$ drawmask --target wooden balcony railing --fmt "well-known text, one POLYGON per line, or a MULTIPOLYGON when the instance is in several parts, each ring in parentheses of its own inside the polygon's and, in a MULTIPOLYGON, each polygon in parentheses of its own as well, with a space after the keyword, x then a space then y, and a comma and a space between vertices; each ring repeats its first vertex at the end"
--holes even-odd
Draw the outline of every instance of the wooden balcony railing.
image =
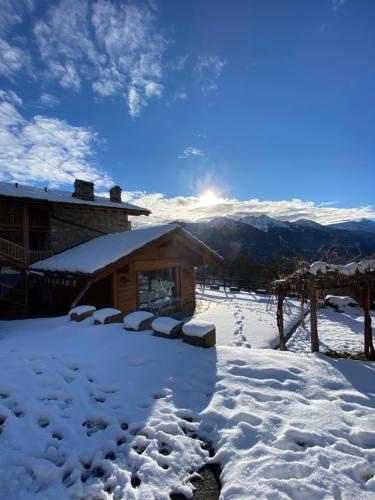
POLYGON ((23 214, 15 213, 5 213, 1 212, 0 215, 0 226, 2 226, 21 227, 23 222, 22 215, 23 214))
POLYGON ((0 237, 0 255, 7 257, 14 261, 21 263, 25 262, 25 251, 24 247, 6 239, 0 237))
POLYGON ((43 260, 51 256, 52 255, 52 251, 48 250, 34 250, 29 252, 29 263, 30 265, 40 260, 43 260))
POLYGON ((0 299, 17 305, 26 306, 27 304, 27 297, 26 290, 22 288, 14 287, 10 285, 0 282, 0 299))

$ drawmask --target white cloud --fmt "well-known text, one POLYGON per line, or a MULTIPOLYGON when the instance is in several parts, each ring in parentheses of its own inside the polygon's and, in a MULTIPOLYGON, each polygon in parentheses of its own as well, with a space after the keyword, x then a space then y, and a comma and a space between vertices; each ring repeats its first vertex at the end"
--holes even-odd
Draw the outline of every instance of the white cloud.
POLYGON ((162 58, 167 42, 156 29, 157 17, 146 3, 137 2, 131 3, 120 3, 109 0, 97 0, 93 3, 86 0, 61 0, 59 4, 51 6, 44 19, 37 21, 34 31, 41 57, 47 68, 48 77, 59 82, 62 87, 78 91, 84 81, 90 82, 94 92, 103 97, 121 95, 126 99, 130 115, 136 118, 152 97, 160 97, 163 91, 162 80, 162 58))
POLYGON ((226 62, 225 60, 221 59, 216 55, 204 55, 199 57, 197 62, 196 69, 200 75, 201 85, 202 92, 209 93, 218 89, 218 81, 221 75, 226 62))
POLYGON ((203 151, 197 148, 193 147, 186 147, 182 154, 177 157, 179 159, 185 159, 193 157, 200 157, 204 156, 204 155, 203 151))
POLYGON ((39 99, 40 103, 43 105, 47 107, 53 107, 59 104, 60 102, 60 100, 56 97, 48 93, 42 93, 39 99))
POLYGON ((31 66, 31 57, 24 41, 19 39, 15 42, 12 36, 12 31, 14 27, 22 23, 24 15, 31 10, 33 5, 31 0, 2 0, 1 4, 0 27, 0 74, 12 80, 19 72, 24 71, 30 72, 31 66))
POLYGON ((128 192, 123 194, 125 200, 149 208, 153 213, 147 218, 137 218, 132 222, 136 225, 147 225, 182 220, 196 222, 215 217, 230 217, 240 213, 259 215, 265 214, 276 219, 293 221, 302 218, 310 219, 323 224, 331 223, 362 218, 375 218, 375 212, 372 206, 353 208, 337 208, 329 206, 325 203, 319 204, 313 202, 296 199, 280 201, 274 201, 254 199, 242 200, 221 198, 217 204, 203 207, 199 196, 180 197, 167 197, 161 193, 150 193, 128 192))
POLYGON ((19 108, 21 101, 16 94, 0 91, 0 180, 31 183, 44 182, 51 186, 58 186, 64 184, 71 183, 74 178, 80 178, 94 181, 98 187, 105 187, 112 184, 112 179, 104 172, 94 164, 93 149, 96 139, 96 135, 91 129, 73 126, 65 121, 38 115, 28 119, 24 118, 19 108))
POLYGON ((340 8, 341 7, 342 7, 345 2, 345 0, 332 0, 332 5, 333 11, 337 12, 340 8))

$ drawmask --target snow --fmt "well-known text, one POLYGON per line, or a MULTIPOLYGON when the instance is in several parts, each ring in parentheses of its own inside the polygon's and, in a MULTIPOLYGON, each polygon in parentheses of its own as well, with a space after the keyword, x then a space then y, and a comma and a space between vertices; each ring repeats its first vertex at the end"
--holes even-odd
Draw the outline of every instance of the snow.
POLYGON ((346 307, 354 306, 356 305, 356 301, 352 298, 348 296, 340 296, 328 295, 325 297, 325 301, 330 305, 336 308, 337 308, 338 311, 342 312, 344 311, 346 307))
POLYGON ((139 328, 141 323, 146 320, 153 318, 154 315, 150 312, 144 311, 135 311, 125 316, 123 322, 126 329, 138 330, 139 328))
POLYGON ((215 329, 215 324, 205 321, 194 319, 184 324, 183 328, 183 332, 185 335, 197 337, 203 337, 209 332, 215 329))
POLYGON ((122 258, 127 256, 151 242, 177 229, 185 236, 203 246, 210 252, 220 259, 222 258, 212 250, 207 247, 204 243, 176 224, 165 224, 167 225, 153 226, 148 228, 109 234, 101 236, 31 265, 29 269, 34 269, 52 272, 66 272, 75 273, 92 274, 108 265, 117 261, 122 258))
POLYGON ((310 274, 315 275, 315 277, 318 273, 325 274, 328 272, 337 272, 344 275, 351 276, 357 273, 362 273, 371 272, 375 271, 375 259, 366 259, 359 262, 352 262, 348 264, 344 265, 330 264, 322 261, 318 261, 311 264, 308 270, 310 274))
POLYGON ((130 203, 124 202, 119 203, 111 201, 110 199, 102 196, 95 196, 93 201, 80 199, 72 196, 72 192, 48 188, 47 189, 18 184, 18 187, 13 183, 0 182, 0 196, 8 196, 32 199, 37 199, 57 203, 64 203, 86 205, 126 209, 134 211, 141 211, 141 213, 150 214, 149 210, 130 203))
MULTIPOLYGON (((221 465, 221 498, 226 499, 311 499, 315 498, 372 499, 375 494, 375 424, 374 363, 346 360, 332 360, 323 355, 252 349, 220 345, 213 349, 197 349, 180 341, 153 337, 151 331, 134 335, 115 324, 94 327, 89 319, 79 323, 72 322, 66 317, 0 322, 0 423, 0 498, 16 500, 97 498, 167 500, 171 493, 180 493, 191 499, 190 475, 210 460, 221 465), (216 453, 211 459, 200 439, 211 443, 216 453)), ((345 316, 330 310, 330 314, 341 319, 345 316)))
MULTIPOLYGON (((363 352, 363 347, 364 341, 363 337, 364 325, 363 327, 364 315, 362 308, 346 306, 343 312, 337 312, 332 308, 328 307, 318 310, 318 332, 321 352, 331 351, 355 353, 363 352)), ((293 335, 287 344, 287 349, 296 352, 310 352, 310 331, 309 316, 306 319, 306 329, 299 327, 293 335)), ((371 313, 373 324, 375 321, 375 313, 371 313)))
POLYGON ((81 305, 75 307, 69 311, 69 315, 74 314, 78 314, 78 315, 89 312, 94 311, 92 312, 96 311, 96 307, 88 305, 81 305))
MULTIPOLYGON (((197 288, 197 308, 194 318, 216 324, 216 345, 231 345, 265 349, 276 347, 279 343, 279 336, 276 324, 276 299, 270 300, 270 296, 244 292, 234 292, 224 291, 222 287, 219 291, 197 288)), ((300 300, 288 299, 284 312, 284 327, 286 335, 300 320, 300 300)))
POLYGON ((107 318, 120 314, 121 314, 121 311, 117 309, 113 308, 103 308, 94 312, 93 317, 93 319, 100 322, 100 323, 104 323, 107 318))
POLYGON ((171 333, 173 329, 181 324, 181 322, 172 318, 166 317, 159 317, 154 320, 153 321, 151 325, 152 329, 165 334, 167 335, 171 333))
POLYGON ((272 227, 276 227, 292 229, 292 225, 290 222, 276 219, 270 217, 264 214, 252 215, 245 213, 238 213, 233 215, 233 219, 238 220, 243 223, 247 224, 260 230, 266 232, 272 227))

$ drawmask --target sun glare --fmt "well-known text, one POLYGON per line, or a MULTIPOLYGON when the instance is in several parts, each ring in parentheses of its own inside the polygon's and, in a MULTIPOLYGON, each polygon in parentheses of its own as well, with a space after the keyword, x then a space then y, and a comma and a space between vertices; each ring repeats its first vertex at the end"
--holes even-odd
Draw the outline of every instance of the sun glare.
POLYGON ((214 205, 218 203, 220 199, 219 198, 215 192, 211 190, 209 190, 202 193, 199 197, 199 202, 200 206, 209 206, 214 205))

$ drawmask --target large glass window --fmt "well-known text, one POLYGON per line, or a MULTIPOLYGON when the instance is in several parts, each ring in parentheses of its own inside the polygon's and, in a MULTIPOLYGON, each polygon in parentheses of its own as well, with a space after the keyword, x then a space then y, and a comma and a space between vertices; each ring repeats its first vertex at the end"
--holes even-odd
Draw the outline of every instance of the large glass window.
POLYGON ((162 269, 143 272, 139 272, 139 302, 141 308, 146 308, 151 310, 160 308, 172 304, 177 297, 177 272, 176 268, 168 268, 166 269, 162 269))

